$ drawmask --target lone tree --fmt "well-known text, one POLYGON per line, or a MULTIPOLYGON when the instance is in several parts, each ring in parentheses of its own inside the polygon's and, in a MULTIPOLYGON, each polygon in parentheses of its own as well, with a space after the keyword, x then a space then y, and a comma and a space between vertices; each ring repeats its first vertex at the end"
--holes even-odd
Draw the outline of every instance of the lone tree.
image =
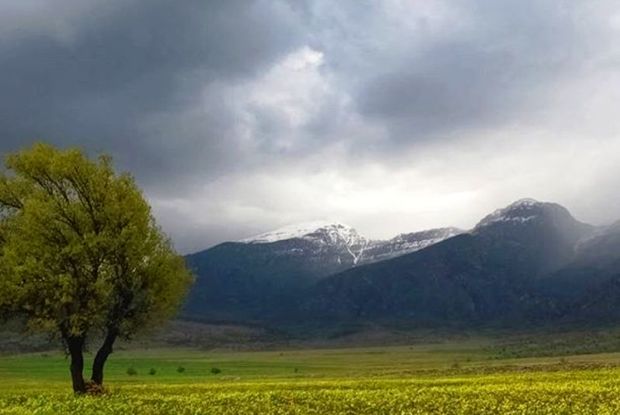
POLYGON ((99 385, 103 384, 104 366, 117 338, 130 339, 139 329, 150 327, 173 316, 192 279, 181 257, 177 255, 154 221, 150 208, 131 176, 114 172, 110 158, 104 155, 94 162, 78 150, 59 150, 44 144, 37 145, 7 157, 5 171, 0 173, 0 312, 6 317, 21 317, 31 329, 50 332, 61 339, 70 358, 70 369, 74 392, 83 393, 88 389, 83 375, 84 365, 83 353, 88 340, 104 337, 94 359, 91 382, 99 385))

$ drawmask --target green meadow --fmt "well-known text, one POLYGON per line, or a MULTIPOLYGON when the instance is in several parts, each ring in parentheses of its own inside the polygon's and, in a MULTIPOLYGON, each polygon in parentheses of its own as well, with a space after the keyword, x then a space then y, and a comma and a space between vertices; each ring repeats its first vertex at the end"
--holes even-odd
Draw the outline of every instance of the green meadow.
POLYGON ((406 346, 241 352, 164 348, 114 352, 107 367, 105 382, 108 389, 103 396, 73 396, 68 375, 68 362, 62 354, 40 353, 0 356, 0 414, 342 414, 417 414, 434 413, 457 414, 614 414, 620 412, 620 353, 602 353, 538 357, 508 357, 505 348, 487 340, 473 339, 406 346))

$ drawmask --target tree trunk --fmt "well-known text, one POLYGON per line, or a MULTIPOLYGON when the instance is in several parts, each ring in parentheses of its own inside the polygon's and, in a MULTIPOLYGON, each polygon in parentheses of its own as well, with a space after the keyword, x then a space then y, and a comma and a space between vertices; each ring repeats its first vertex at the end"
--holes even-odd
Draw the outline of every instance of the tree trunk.
POLYGON ((81 394, 86 392, 85 382, 83 376, 84 363, 83 354, 83 349, 85 341, 84 337, 68 337, 66 341, 71 358, 70 371, 72 379, 72 383, 74 392, 81 394))
POLYGON ((98 351, 96 355, 93 363, 91 380, 98 385, 103 385, 104 370, 104 366, 109 356, 113 351, 113 346, 116 339, 118 335, 118 331, 115 329, 109 329, 102 345, 98 351))

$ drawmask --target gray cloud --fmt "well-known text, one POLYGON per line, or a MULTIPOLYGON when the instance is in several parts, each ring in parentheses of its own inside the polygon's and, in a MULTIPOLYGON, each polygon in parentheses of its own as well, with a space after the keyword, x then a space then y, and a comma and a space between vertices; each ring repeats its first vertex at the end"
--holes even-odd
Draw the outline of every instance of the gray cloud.
POLYGON ((591 47, 614 34, 605 31, 604 4, 599 15, 576 3, 551 1, 483 1, 461 2, 394 2, 374 3, 374 8, 363 2, 339 2, 342 9, 336 32, 330 29, 321 35, 320 28, 326 26, 318 24, 318 44, 325 48, 330 66, 340 75, 342 84, 354 98, 358 110, 365 116, 385 123, 391 131, 390 140, 394 142, 423 140, 456 128, 486 127, 521 119, 538 110, 549 90, 553 90, 564 77, 574 73, 601 49, 591 47), (358 9, 350 16, 345 10, 358 9))
POLYGON ((121 168, 133 171, 155 207, 157 216, 183 251, 198 249, 225 239, 241 237, 292 221, 329 217, 345 220, 376 237, 421 227, 450 224, 469 226, 489 209, 515 198, 529 195, 566 203, 585 219, 601 223, 620 216, 620 200, 613 194, 620 126, 614 111, 620 88, 620 47, 620 7, 614 1, 596 0, 589 2, 467 0, 304 1, 270 0, 97 1, 90 0, 0 2, 0 152, 12 151, 37 139, 111 153, 121 168), (557 183, 558 172, 568 171, 580 177, 557 183))
MULTIPOLYGON (((243 1, 184 1, 174 5, 167 1, 102 2, 93 2, 70 20, 68 11, 79 6, 73 1, 60 1, 52 9, 44 2, 34 2, 15 17, 22 19, 23 29, 9 32, 0 47, 0 92, 0 121, 5 149, 22 145, 25 140, 40 138, 71 145, 80 144, 92 149, 109 151, 139 174, 144 168, 146 181, 155 170, 168 174, 185 165, 196 149, 190 145, 196 140, 216 141, 221 137, 204 135, 198 138, 192 134, 191 126, 157 142, 141 130, 141 121, 155 114, 179 115, 179 122, 183 122, 185 111, 200 99, 199 91, 211 82, 233 82, 258 74, 276 58, 286 53, 299 43, 300 34, 295 25, 293 13, 285 3, 258 1, 250 3, 243 1), (44 18, 61 21, 65 35, 58 35, 55 25, 47 29, 39 27, 44 18)), ((199 152, 205 157, 211 152, 199 152)))

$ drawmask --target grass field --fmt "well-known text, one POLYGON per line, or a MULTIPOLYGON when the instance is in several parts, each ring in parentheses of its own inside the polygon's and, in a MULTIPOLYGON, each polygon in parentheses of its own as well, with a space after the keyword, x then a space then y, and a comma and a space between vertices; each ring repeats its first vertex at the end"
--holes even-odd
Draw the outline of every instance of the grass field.
POLYGON ((563 414, 620 414, 620 354, 612 353, 557 357, 507 358, 483 339, 412 346, 274 351, 266 352, 207 352, 188 349, 158 349, 116 352, 108 364, 106 382, 109 392, 101 397, 74 397, 70 391, 67 362, 61 354, 31 354, 0 357, 0 414, 340 414, 411 414, 434 413, 457 414, 563 414))

